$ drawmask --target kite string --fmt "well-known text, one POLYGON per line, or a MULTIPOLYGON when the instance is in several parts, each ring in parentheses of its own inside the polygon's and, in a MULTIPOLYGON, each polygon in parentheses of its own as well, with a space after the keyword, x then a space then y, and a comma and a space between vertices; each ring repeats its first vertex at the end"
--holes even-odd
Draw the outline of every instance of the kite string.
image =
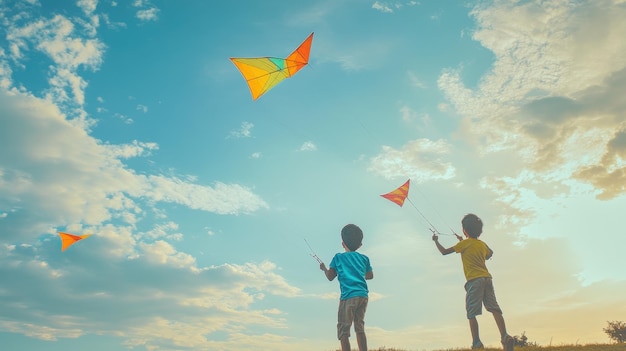
POLYGON ((306 238, 304 238, 304 240, 308 247, 310 251, 310 254, 318 263, 323 264, 323 262, 315 252, 310 245, 306 238))
POLYGON ((449 235, 454 235, 458 237, 458 235, 455 231, 447 222, 442 216, 439 212, 436 207, 432 205, 429 200, 426 196, 420 189, 415 186, 414 187, 419 193, 421 198, 422 197, 423 198, 429 203, 433 210, 436 214, 442 221, 446 223, 446 226, 451 230, 452 234, 446 234, 440 233, 438 234, 449 235))
POLYGON ((409 202, 416 210, 421 216, 428 224, 430 226, 429 229, 433 234, 442 235, 453 235, 439 232, 437 229, 419 209, 412 201, 407 195, 407 198, 406 198, 409 202))

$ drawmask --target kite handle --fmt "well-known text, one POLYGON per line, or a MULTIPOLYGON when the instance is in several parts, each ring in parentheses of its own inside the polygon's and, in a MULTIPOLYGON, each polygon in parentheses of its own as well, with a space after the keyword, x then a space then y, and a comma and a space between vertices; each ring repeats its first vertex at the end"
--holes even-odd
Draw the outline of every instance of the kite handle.
POLYGON ((310 251, 310 256, 314 258, 319 264, 323 264, 323 261, 319 258, 310 245, 306 239, 305 237, 304 240, 308 247, 310 251))

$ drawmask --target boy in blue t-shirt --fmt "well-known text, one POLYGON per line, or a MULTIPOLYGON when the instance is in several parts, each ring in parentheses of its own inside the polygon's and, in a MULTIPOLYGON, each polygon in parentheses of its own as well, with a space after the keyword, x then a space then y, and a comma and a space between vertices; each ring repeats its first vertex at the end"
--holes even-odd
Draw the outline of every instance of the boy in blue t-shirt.
POLYGON ((338 277, 341 293, 338 314, 337 335, 343 351, 350 351, 350 329, 353 322, 359 351, 367 351, 367 341, 364 329, 364 318, 368 301, 368 289, 366 280, 373 279, 373 271, 368 257, 355 251, 362 246, 363 232, 359 227, 353 224, 348 224, 341 230, 342 245, 346 252, 336 254, 330 264, 330 268, 326 268, 324 263, 320 263, 320 269, 324 271, 329 282, 338 277))

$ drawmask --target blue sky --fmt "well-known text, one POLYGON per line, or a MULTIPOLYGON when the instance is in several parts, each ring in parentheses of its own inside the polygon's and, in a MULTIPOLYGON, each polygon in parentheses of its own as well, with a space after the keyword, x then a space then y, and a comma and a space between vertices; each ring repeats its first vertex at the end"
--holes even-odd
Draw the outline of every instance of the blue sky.
MULTIPOLYGON (((285 350, 324 351, 338 348, 335 328, 339 289, 337 281, 328 282, 311 256, 304 238, 327 264, 341 248, 340 229, 349 222, 359 225, 366 234, 361 252, 369 256, 374 269, 366 325, 370 348, 393 347, 414 350, 468 347, 471 342, 464 310, 464 279, 459 256, 441 257, 417 208, 442 232, 459 231, 461 216, 474 211, 486 222, 482 238, 496 251, 489 265, 510 334, 525 334, 540 345, 606 342, 606 320, 624 320, 625 304, 623 209, 626 205, 626 106, 623 95, 626 84, 626 4, 623 0, 555 1, 383 1, 361 0, 295 1, 76 1, 0 0, 0 335, 4 348, 12 350, 285 350), (309 65, 255 101, 229 57, 286 56, 314 31, 309 65), (380 197, 411 178, 410 204, 400 207, 380 197), (61 253, 58 231, 93 235, 61 253)), ((484 344, 498 347, 497 329, 490 315, 479 317, 484 344)), ((440 237, 445 247, 454 244, 453 236, 440 237)))

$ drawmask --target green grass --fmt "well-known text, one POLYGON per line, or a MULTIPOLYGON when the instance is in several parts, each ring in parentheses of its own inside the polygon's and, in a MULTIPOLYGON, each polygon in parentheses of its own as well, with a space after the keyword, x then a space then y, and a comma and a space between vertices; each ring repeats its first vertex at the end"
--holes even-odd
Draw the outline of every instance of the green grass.
MULTIPOLYGON (((515 351, 626 351, 626 342, 621 344, 600 344, 578 345, 545 346, 537 346, 515 347, 515 351)), ((377 349, 371 349, 368 351, 423 351, 418 349, 413 350, 412 350, 382 347, 377 349)), ((453 349, 432 350, 435 351, 474 351, 469 348, 457 348, 453 349)), ((501 351, 503 348, 485 348, 484 351, 501 351)), ((354 349, 352 350, 356 351, 358 350, 354 349)))

